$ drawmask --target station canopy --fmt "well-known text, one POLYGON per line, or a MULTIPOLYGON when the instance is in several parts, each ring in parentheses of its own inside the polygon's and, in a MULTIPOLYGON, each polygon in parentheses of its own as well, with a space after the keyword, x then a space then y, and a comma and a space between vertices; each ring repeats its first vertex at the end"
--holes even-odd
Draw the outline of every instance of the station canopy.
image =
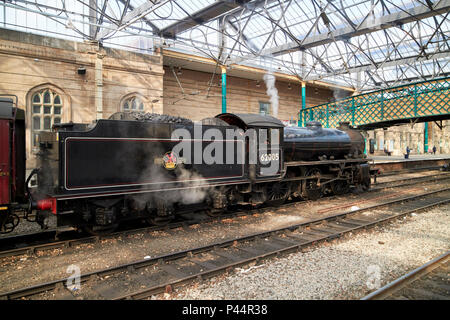
POLYGON ((79 41, 97 41, 104 46, 153 54, 157 48, 208 57, 216 61, 217 66, 224 65, 232 67, 236 64, 262 68, 295 76, 301 81, 320 81, 353 88, 360 92, 441 77, 450 75, 450 45, 450 0, 216 0, 1 0, 0 5, 0 27, 79 41))

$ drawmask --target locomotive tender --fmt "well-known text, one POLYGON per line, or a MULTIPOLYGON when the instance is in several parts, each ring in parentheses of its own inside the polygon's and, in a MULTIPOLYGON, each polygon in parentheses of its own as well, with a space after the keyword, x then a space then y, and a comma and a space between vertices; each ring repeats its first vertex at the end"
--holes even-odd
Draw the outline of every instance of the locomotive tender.
POLYGON ((54 125, 52 131, 39 133, 38 166, 25 181, 25 119, 23 110, 17 108, 11 99, 0 98, 0 227, 2 232, 10 232, 18 223, 18 211, 22 210, 27 220, 33 210, 37 221, 43 228, 48 214, 56 214, 58 226, 70 226, 84 229, 94 234, 113 230, 121 221, 139 218, 158 224, 165 223, 184 210, 206 210, 209 215, 217 215, 234 205, 260 205, 266 203, 278 204, 294 197, 316 199, 326 193, 343 194, 352 186, 370 187, 370 173, 368 161, 364 154, 364 140, 361 134, 344 124, 338 129, 322 128, 319 122, 309 122, 305 128, 286 127, 276 118, 266 115, 225 113, 205 120, 200 125, 186 119, 164 116, 155 116, 148 119, 137 113, 116 113, 110 119, 98 120, 91 124, 78 124, 70 123, 54 125), (28 181, 36 174, 38 185, 32 192, 28 190, 28 181), (212 156, 214 161, 201 158, 206 154, 212 156))

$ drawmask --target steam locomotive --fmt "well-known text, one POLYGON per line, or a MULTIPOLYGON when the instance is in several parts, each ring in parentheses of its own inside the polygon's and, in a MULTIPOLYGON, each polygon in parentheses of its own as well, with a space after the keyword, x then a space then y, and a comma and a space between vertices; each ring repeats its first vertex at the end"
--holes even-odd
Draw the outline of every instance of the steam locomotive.
POLYGON ((0 98, 0 232, 10 232, 18 225, 20 211, 27 220, 32 218, 44 228, 50 215, 56 215, 58 227, 69 226, 83 229, 94 234, 109 232, 115 229, 119 223, 129 219, 145 219, 155 224, 165 224, 181 212, 202 210, 213 216, 220 214, 232 206, 245 205, 279 204, 291 198, 317 199, 326 193, 341 194, 348 192, 350 187, 361 186, 364 190, 370 187, 370 168, 364 152, 364 139, 360 133, 343 123, 339 129, 322 128, 319 122, 308 122, 304 128, 284 126, 278 119, 266 115, 225 113, 204 120, 199 124, 183 118, 137 113, 116 113, 108 119, 98 120, 91 124, 66 123, 53 125, 51 132, 40 132, 38 138, 37 166, 25 181, 25 113, 9 98, 0 98), (29 182, 36 175, 38 187, 29 189, 29 182))

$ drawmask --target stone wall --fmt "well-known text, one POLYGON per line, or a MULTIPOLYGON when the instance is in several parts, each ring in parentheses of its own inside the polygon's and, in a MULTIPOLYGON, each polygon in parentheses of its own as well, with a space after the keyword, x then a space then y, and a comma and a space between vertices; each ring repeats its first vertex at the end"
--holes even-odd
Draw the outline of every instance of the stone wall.
MULTIPOLYGON (((413 126, 409 125, 404 125, 387 128, 387 130, 379 129, 368 131, 368 137, 366 140, 366 149, 370 155, 369 139, 374 139, 376 142, 375 155, 385 155, 384 148, 392 152, 392 155, 400 156, 406 153, 406 147, 408 146, 411 150, 411 154, 424 154, 425 130, 425 123, 418 123, 413 126)), ((432 152, 433 146, 436 146, 436 154, 450 154, 450 120, 447 120, 442 122, 442 130, 435 122, 428 122, 428 153, 432 152)))
POLYGON ((0 94, 10 94, 17 95, 19 107, 26 110, 27 118, 26 124, 27 152, 27 168, 34 167, 35 163, 34 157, 35 153, 31 144, 32 104, 31 99, 35 92, 48 88, 61 96, 62 100, 62 122, 77 122, 88 123, 98 118, 108 118, 111 114, 120 110, 123 99, 132 95, 138 95, 144 102, 145 111, 163 113, 163 75, 162 58, 158 54, 152 55, 147 55, 99 47, 94 44, 69 41, 8 30, 0 29, 0 94), (86 68, 85 74, 78 74, 79 67, 86 68), (99 104, 103 109, 98 109, 99 104))

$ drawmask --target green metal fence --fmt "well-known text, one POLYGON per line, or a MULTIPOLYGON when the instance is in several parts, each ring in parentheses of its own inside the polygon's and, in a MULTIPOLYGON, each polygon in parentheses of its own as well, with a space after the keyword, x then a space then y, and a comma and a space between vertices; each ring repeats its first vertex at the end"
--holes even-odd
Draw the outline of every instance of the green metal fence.
POLYGON ((348 122, 354 126, 358 126, 380 122, 394 121, 401 119, 412 119, 431 116, 450 114, 449 106, 450 100, 450 77, 446 77, 433 80, 404 85, 354 96, 342 100, 305 109, 300 110, 299 115, 299 122, 303 127, 307 121, 320 121, 324 127, 334 127, 338 126, 339 122, 348 122))

